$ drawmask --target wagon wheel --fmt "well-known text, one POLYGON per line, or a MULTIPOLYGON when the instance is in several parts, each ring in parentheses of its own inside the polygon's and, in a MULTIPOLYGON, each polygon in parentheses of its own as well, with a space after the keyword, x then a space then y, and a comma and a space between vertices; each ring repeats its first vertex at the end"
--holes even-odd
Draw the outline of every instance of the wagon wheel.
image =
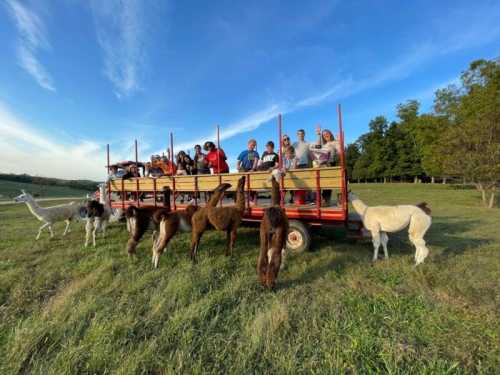
POLYGON ((293 220, 289 222, 289 227, 286 244, 287 250, 293 253, 300 253, 308 250, 310 246, 311 240, 311 236, 308 227, 299 221, 293 220))

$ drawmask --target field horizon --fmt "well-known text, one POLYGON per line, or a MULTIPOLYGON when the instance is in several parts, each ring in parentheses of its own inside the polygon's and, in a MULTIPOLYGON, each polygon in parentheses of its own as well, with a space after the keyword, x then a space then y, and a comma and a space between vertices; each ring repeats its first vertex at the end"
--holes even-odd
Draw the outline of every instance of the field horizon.
POLYGON ((432 209, 433 224, 425 237, 431 252, 423 265, 414 267, 414 251, 404 231, 389 236, 389 259, 372 264, 372 243, 348 241, 342 232, 323 229, 314 232, 311 252, 288 256, 286 268, 280 273, 275 292, 264 291, 258 284, 255 268, 258 250, 258 227, 244 227, 239 230, 234 256, 223 256, 225 237, 220 233, 210 231, 202 238, 198 265, 192 265, 188 258, 189 234, 177 235, 160 261, 159 269, 152 270, 149 235, 140 243, 136 259, 128 259, 125 250, 127 235, 124 224, 111 225, 107 239, 98 238, 97 248, 84 248, 83 224, 76 224, 67 238, 61 238, 63 223, 56 226, 56 238, 50 240, 46 232, 38 242, 33 241, 39 224, 24 205, 0 206, 0 357, 0 372, 5 374, 28 373, 49 374, 94 373, 363 373, 372 372, 409 373, 495 373, 500 367, 500 287, 498 283, 500 276, 500 210, 482 208, 477 191, 436 184, 361 184, 349 185, 366 204, 415 204, 425 200, 432 209))

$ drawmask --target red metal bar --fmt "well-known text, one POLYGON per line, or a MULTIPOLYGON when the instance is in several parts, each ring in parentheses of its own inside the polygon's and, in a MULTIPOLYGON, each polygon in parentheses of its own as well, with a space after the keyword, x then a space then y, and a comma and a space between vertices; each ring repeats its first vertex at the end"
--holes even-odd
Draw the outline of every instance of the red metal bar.
POLYGON ((156 209, 157 206, 157 189, 156 178, 153 178, 153 191, 154 205, 156 209))
POLYGON ((173 203, 174 211, 177 210, 176 201, 176 177, 174 176, 172 176, 173 186, 173 203))
POLYGON ((121 181, 122 201, 122 209, 125 209, 125 198, 126 192, 124 190, 124 181, 122 177, 121 181))
POLYGON ((318 218, 321 218, 321 197, 320 178, 320 171, 318 168, 315 172, 316 176, 316 198, 317 212, 318 218))
MULTIPOLYGON (((173 140, 173 134, 174 133, 170 132, 170 156, 169 154, 170 162, 173 163, 174 163, 174 157, 173 140)), ((172 171, 173 173, 173 170, 172 171)))
POLYGON ((195 206, 199 205, 197 203, 198 198, 197 200, 197 197, 199 192, 198 191, 198 176, 195 175, 194 180, 195 178, 195 194, 194 196, 195 206))
POLYGON ((109 179, 110 167, 110 147, 108 143, 106 148, 107 152, 107 166, 108 178, 107 187, 108 201, 111 206, 111 184, 109 179))
MULTIPOLYGON (((136 189, 135 196, 138 208, 140 206, 139 197, 139 179, 137 178, 135 178, 136 182, 136 189)), ((139 170, 138 167, 138 143, 136 138, 134 142, 135 154, 135 161, 137 170, 139 170)))
MULTIPOLYGON (((279 147, 279 168, 282 169, 283 167, 283 160, 282 139, 282 116, 281 112, 278 116, 278 125, 279 147)), ((285 193, 284 188, 284 176, 282 175, 280 179, 280 207, 284 207, 284 203, 286 191, 285 193)))
MULTIPOLYGON (((222 182, 222 177, 220 174, 220 127, 221 126, 217 125, 217 165, 219 180, 219 184, 223 183, 222 182)), ((223 199, 221 199, 220 202, 220 206, 224 205, 223 204, 223 199)))
POLYGON ((250 173, 247 173, 247 178, 246 176, 247 182, 247 209, 248 214, 251 214, 250 200, 251 196, 250 185, 250 173))
POLYGON ((347 180, 345 159, 344 136, 343 128, 342 117, 341 105, 339 103, 337 106, 338 117, 339 131, 340 155, 340 159, 342 170, 341 188, 342 190, 342 207, 345 213, 345 217, 348 218, 348 211, 347 196, 348 192, 347 185, 348 185, 347 180))

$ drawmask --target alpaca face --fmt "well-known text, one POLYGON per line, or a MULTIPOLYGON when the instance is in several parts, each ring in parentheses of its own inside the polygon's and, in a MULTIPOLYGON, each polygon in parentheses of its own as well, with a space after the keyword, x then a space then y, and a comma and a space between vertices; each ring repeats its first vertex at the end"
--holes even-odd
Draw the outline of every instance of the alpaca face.
POLYGON ((29 194, 28 194, 23 190, 22 189, 22 194, 14 198, 14 202, 18 203, 27 202, 29 201, 29 194))

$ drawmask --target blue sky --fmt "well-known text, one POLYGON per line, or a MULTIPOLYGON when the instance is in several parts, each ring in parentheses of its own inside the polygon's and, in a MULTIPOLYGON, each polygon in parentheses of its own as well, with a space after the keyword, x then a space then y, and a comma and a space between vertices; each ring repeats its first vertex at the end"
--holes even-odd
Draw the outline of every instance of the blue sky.
POLYGON ((214 138, 216 123, 222 128, 222 147, 227 151, 233 170, 236 157, 251 136, 257 139, 261 152, 267 139, 277 141, 276 116, 283 112, 285 132, 294 136, 297 129, 304 128, 311 139, 316 123, 337 132, 335 104, 342 103, 347 141, 353 141, 366 130, 370 119, 381 114, 393 119, 395 105, 408 99, 419 99, 427 111, 432 105, 433 91, 455 81, 471 61, 478 58, 492 58, 500 55, 500 1, 494 1, 272 1, 250 2, 218 1, 160 1, 120 0, 92 1, 76 0, 32 1, 0 0, 0 172, 25 173, 54 177, 103 179, 105 175, 105 145, 110 142, 113 161, 133 158, 133 139, 138 138, 142 159, 166 149, 169 131, 174 131, 177 150, 214 138))

